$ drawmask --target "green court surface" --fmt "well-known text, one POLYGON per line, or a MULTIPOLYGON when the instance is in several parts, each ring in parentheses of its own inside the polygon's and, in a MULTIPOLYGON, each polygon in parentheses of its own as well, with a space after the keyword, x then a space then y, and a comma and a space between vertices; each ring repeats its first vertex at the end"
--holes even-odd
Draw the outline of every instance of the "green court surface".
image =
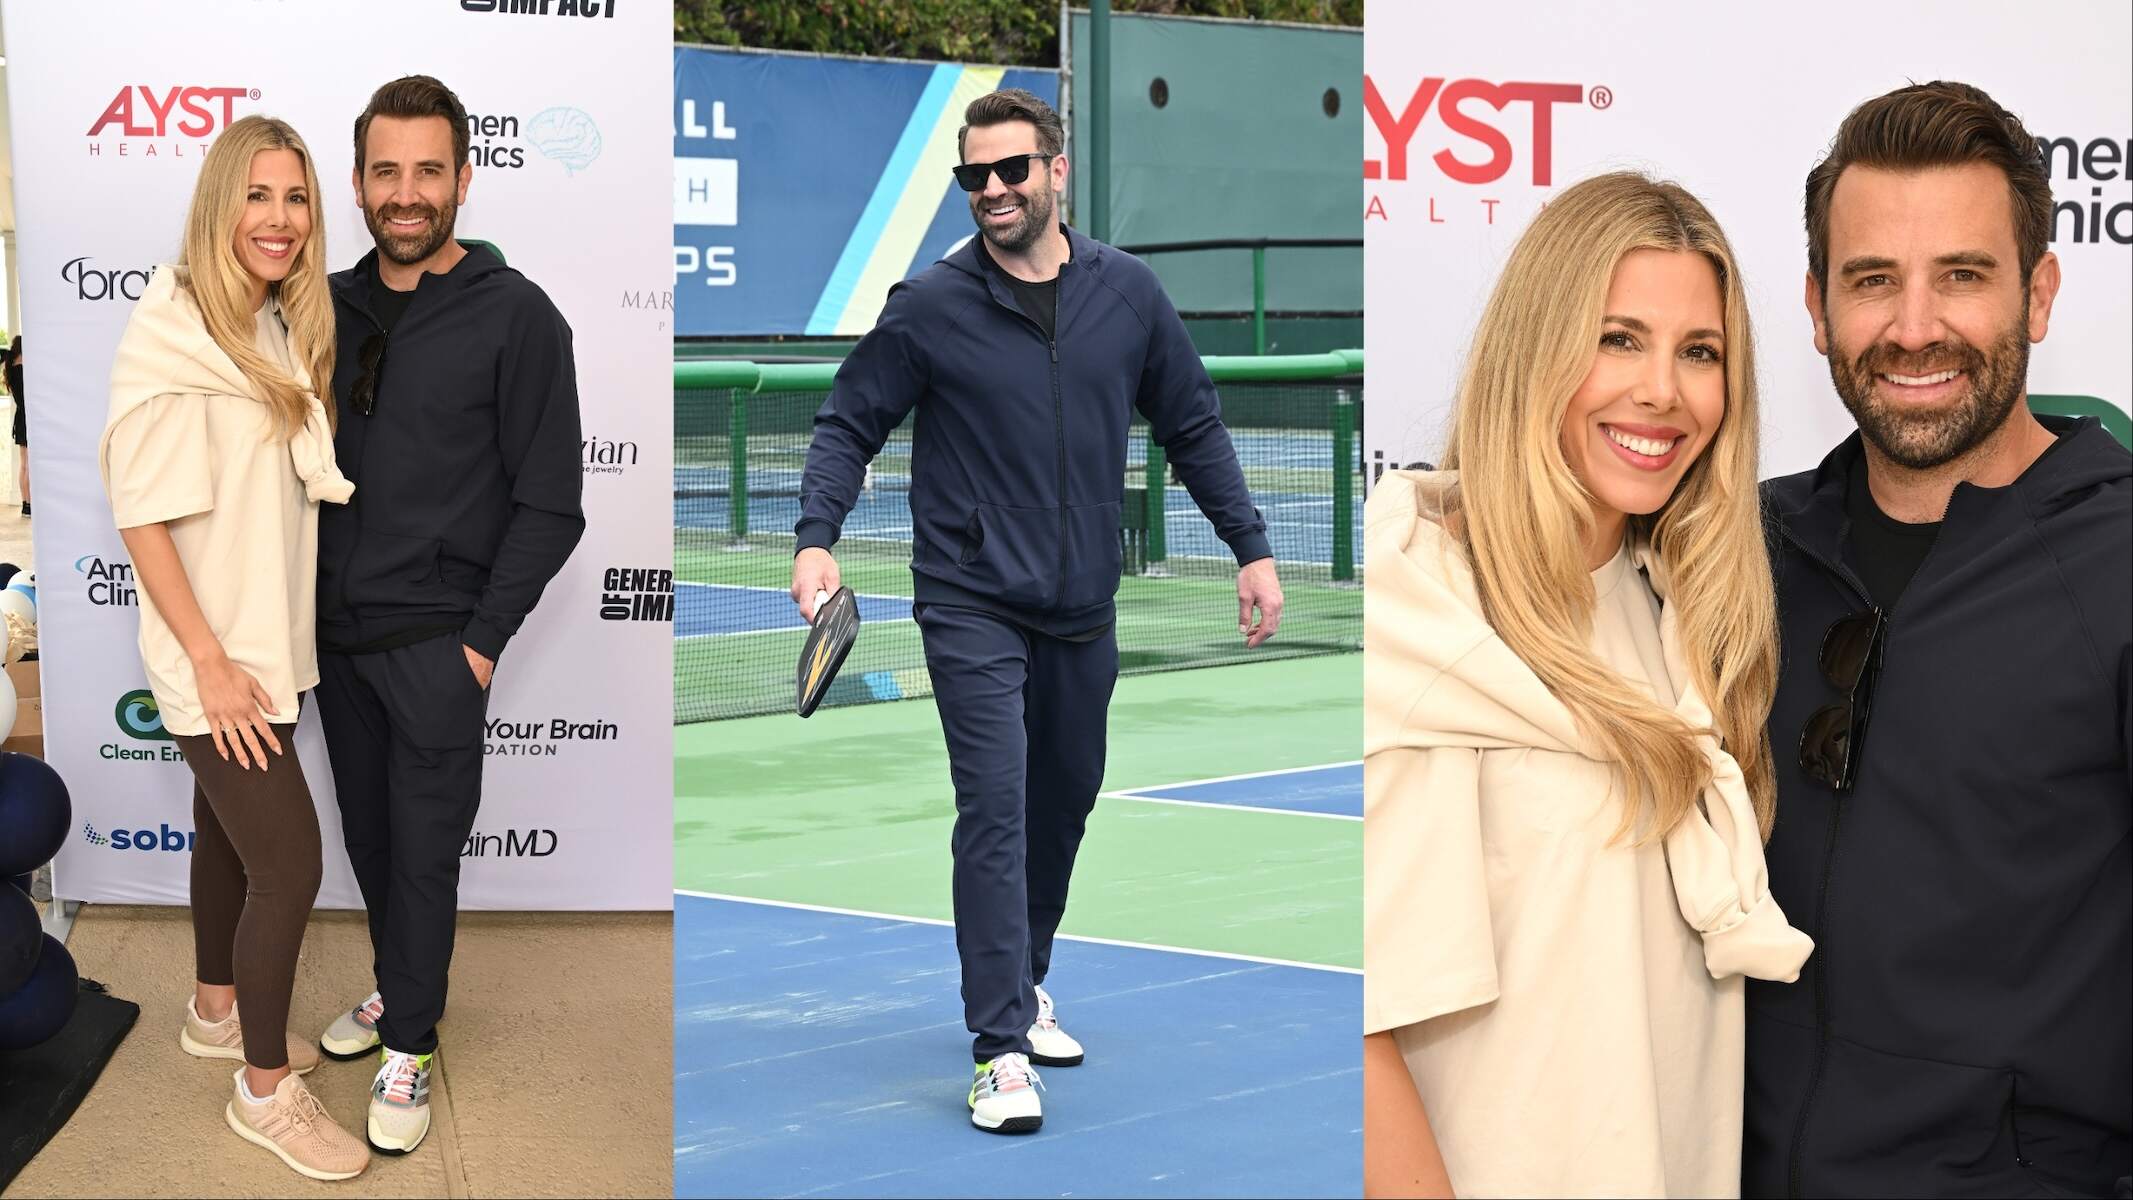
MULTIPOLYGON (((949 842, 955 811, 942 736, 930 699, 825 709, 807 721, 785 714, 678 726, 675 731, 675 888, 930 919, 951 919, 949 842)), ((1063 934, 1361 968, 1361 822, 1287 813, 1154 803, 1108 797, 1098 800, 1078 859, 1063 934)), ((1360 758, 1361 657, 1344 654, 1123 677, 1111 706, 1105 790, 1112 791, 1344 762, 1360 758)))

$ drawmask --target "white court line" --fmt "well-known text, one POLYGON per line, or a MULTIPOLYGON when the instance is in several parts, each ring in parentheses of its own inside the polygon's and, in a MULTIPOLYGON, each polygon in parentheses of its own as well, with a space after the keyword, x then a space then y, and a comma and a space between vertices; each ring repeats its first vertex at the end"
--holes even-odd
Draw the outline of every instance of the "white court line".
POLYGON ((1341 762, 1247 773, 1204 779, 1183 781, 1140 788, 1101 792, 1098 797, 1197 808, 1207 808, 1356 822, 1363 820, 1361 816, 1255 805, 1192 800, 1179 798, 1150 796, 1140 793, 1336 769, 1363 765, 1361 759, 1341 762))
MULTIPOLYGON (((797 626, 777 626, 766 628, 741 629, 676 635, 674 641, 807 632, 808 625, 797 626)), ((710 584, 697 581, 676 581, 677 596, 682 587, 771 593, 781 596, 788 596, 788 590, 765 585, 710 584)), ((855 598, 907 603, 911 603, 911 597, 888 595, 855 593, 855 598)), ((868 627, 915 622, 915 617, 874 619, 865 623, 868 627)))
MULTIPOLYGON (((1362 969, 1324 964, 1167 945, 1058 933, 1054 939, 1125 948, 1144 949, 1194 956, 1362 976, 1362 969)), ((675 895, 796 910, 953 928, 953 920, 916 917, 872 911, 757 898, 676 888, 675 895)))

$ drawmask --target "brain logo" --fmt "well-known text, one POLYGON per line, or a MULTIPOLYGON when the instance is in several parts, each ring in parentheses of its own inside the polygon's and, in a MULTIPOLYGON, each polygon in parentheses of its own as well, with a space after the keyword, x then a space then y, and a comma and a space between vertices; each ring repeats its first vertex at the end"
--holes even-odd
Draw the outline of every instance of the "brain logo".
POLYGON ((121 697, 116 708, 115 717, 120 729, 129 736, 138 740, 151 740, 168 741, 173 739, 163 726, 158 704, 152 693, 144 688, 127 693, 121 697))
POLYGON ((599 157, 603 143, 598 127, 589 114, 575 108, 560 107, 543 110, 529 121, 527 140, 543 156, 560 162, 571 175, 588 167, 599 157))

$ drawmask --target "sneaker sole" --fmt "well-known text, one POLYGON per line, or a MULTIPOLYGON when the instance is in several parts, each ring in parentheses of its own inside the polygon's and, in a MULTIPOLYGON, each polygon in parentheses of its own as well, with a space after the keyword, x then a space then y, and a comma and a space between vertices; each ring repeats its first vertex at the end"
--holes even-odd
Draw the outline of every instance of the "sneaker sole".
POLYGON ((243 1123, 234 1111, 234 1102, 226 1103, 225 1114, 226 1122, 232 1130, 245 1140, 275 1154, 286 1166, 300 1174, 312 1179, 322 1181, 338 1181, 352 1179, 363 1172, 363 1167, 347 1172, 328 1172, 307 1166, 295 1160, 280 1146, 243 1123))
POLYGON ((1042 1115, 1005 1118, 998 1125, 985 1125, 973 1110, 971 1117, 972 1126, 986 1132, 1001 1134, 1021 1134, 1035 1132, 1042 1126, 1042 1115))
POLYGON ((412 1140, 403 1146, 383 1135, 374 1117, 366 1119, 366 1141, 374 1152, 394 1157, 403 1156, 413 1151, 426 1139, 429 1124, 426 1115, 422 1129, 412 1140))
POLYGON ((1071 1057, 1053 1057, 1040 1055, 1033 1052, 1028 1055, 1029 1061, 1034 1065, 1046 1067, 1070 1067, 1082 1064, 1084 1060, 1085 1055, 1075 1055, 1071 1057))
POLYGON ((361 1043, 346 1042, 331 1040, 322 1036, 319 1042, 321 1052, 332 1060, 343 1062, 355 1060, 375 1052, 381 1043, 381 1039, 374 1034, 367 1042, 361 1043), (349 1049, 344 1049, 340 1047, 354 1047, 349 1049))
MULTIPOLYGON (((189 1030, 181 1029, 180 1044, 183 1050, 194 1057, 242 1062, 246 1061, 241 1050, 203 1044, 190 1037, 189 1030)), ((291 1067, 292 1072, 300 1077, 316 1069, 318 1064, 314 1062, 309 1066, 299 1069, 291 1067)))

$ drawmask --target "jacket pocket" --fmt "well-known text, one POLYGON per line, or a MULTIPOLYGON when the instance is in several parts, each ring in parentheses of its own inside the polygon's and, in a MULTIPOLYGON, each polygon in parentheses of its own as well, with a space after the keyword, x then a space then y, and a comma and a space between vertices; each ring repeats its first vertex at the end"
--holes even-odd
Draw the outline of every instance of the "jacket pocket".
POLYGON ((448 601, 453 594, 443 581, 441 565, 442 543, 436 539, 400 535, 364 528, 358 532, 354 550, 346 565, 345 590, 350 602, 359 606, 392 608, 448 601))
POLYGON ((1102 605, 1115 597, 1122 570, 1122 549, 1120 541, 1121 501, 1114 500, 1093 504, 1068 507, 1066 517, 1067 538, 1064 568, 1065 576, 1057 606, 1063 611, 1083 610, 1102 605))
POLYGON ((1037 610, 1051 607, 1059 571, 1060 531, 1059 509, 1049 507, 1033 508, 1004 506, 980 501, 965 528, 964 547, 958 561, 963 586, 1015 608, 1037 610))

